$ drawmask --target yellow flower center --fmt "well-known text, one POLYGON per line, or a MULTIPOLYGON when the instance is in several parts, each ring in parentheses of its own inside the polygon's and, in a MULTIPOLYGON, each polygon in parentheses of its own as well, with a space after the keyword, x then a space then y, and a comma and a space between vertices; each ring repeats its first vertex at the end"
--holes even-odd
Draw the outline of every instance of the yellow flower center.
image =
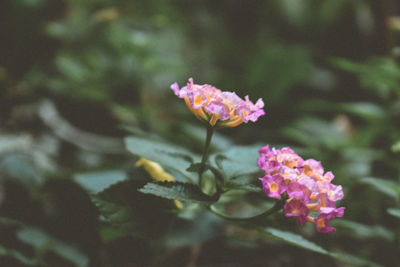
POLYGON ((197 106, 201 105, 203 101, 202 97, 200 96, 202 95, 198 95, 194 97, 194 105, 197 106))
POLYGON ((312 176, 314 173, 311 167, 307 165, 305 165, 304 168, 304 173, 308 176, 312 176))
POLYGON ((321 197, 320 202, 320 206, 321 208, 325 207, 325 204, 323 199, 321 197))
POLYGON ((322 228, 325 227, 324 221, 323 218, 321 218, 317 220, 317 223, 318 227, 322 228))
POLYGON ((272 192, 276 192, 279 188, 278 184, 274 183, 272 183, 268 186, 270 187, 270 191, 272 192))
POLYGON ((301 212, 297 209, 293 209, 292 212, 294 214, 298 214, 301 212))

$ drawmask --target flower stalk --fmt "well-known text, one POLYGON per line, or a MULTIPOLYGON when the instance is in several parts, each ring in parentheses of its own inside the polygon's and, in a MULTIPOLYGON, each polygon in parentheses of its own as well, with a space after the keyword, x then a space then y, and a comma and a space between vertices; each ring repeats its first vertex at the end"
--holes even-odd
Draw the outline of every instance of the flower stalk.
POLYGON ((206 169, 206 161, 207 163, 210 148, 211 140, 215 129, 213 126, 207 125, 207 131, 205 143, 203 152, 202 159, 200 163, 199 172, 198 171, 199 176, 198 177, 199 185, 201 188, 202 182, 202 176, 204 172, 206 169))

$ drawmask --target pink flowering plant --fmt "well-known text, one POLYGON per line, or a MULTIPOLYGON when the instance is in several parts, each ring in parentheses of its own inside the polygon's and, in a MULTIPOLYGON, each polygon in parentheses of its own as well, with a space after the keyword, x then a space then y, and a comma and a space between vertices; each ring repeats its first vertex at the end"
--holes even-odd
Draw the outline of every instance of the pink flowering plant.
MULTIPOLYGON (((204 125, 205 140, 201 155, 179 146, 147 136, 132 136, 125 139, 127 149, 137 157, 136 168, 145 170, 151 178, 144 185, 137 187, 140 193, 148 194, 173 201, 173 213, 179 217, 196 221, 202 213, 212 213, 220 217, 221 222, 229 221, 248 228, 259 229, 270 236, 310 249, 309 243, 301 241, 302 237, 292 233, 274 228, 283 220, 287 228, 293 227, 297 224, 289 218, 295 218, 299 226, 310 223, 315 225, 316 233, 331 233, 336 229, 330 225, 332 220, 338 217, 343 217, 345 208, 336 205, 343 197, 343 187, 332 183, 334 176, 332 172, 326 172, 319 161, 312 159, 305 160, 288 147, 280 149, 272 148, 268 145, 236 146, 228 139, 215 132, 222 128, 230 128, 246 124, 250 127, 265 115, 263 99, 258 99, 254 104, 247 95, 243 99, 234 92, 221 90, 209 84, 195 84, 193 79, 189 78, 188 83, 181 88, 176 82, 169 87, 178 98, 183 99, 187 107, 204 125), (220 142, 212 143, 212 138, 218 135, 218 141, 224 140, 222 146, 220 142)), ((311 249, 324 254, 329 253, 321 248, 316 249, 314 243, 311 249)))
POLYGON ((341 200, 343 196, 342 186, 331 184, 334 176, 331 172, 325 172, 320 162, 313 159, 304 160, 291 149, 287 147, 280 149, 271 148, 267 145, 259 150, 260 156, 257 162, 259 167, 265 172, 265 176, 259 179, 262 183, 265 194, 272 198, 281 199, 285 199, 284 211, 285 217, 292 217, 296 218, 299 225, 303 225, 307 222, 314 223, 318 232, 327 233, 334 231, 336 229, 329 226, 329 221, 337 217, 343 217, 345 207, 336 208, 335 201, 341 200), (309 212, 318 212, 317 216, 311 216, 309 212))
POLYGON ((189 109, 197 118, 213 127, 235 127, 243 123, 248 123, 249 121, 256 122, 260 116, 266 115, 263 109, 264 104, 261 98, 254 104, 247 95, 243 101, 235 92, 222 91, 210 85, 206 84, 202 85, 194 84, 193 79, 189 77, 189 81, 186 86, 179 88, 178 83, 171 84, 171 88, 178 97, 184 99, 189 109))

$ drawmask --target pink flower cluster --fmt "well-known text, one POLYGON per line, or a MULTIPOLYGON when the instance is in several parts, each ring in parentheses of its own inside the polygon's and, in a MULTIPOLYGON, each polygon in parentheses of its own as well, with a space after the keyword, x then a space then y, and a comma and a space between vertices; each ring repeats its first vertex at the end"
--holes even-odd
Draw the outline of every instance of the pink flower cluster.
POLYGON ((300 225, 304 225, 307 221, 315 223, 317 231, 325 233, 335 231, 335 228, 329 226, 329 221, 334 218, 343 216, 345 207, 336 208, 334 202, 343 199, 343 193, 342 186, 331 184, 334 177, 331 171, 325 173, 321 163, 313 159, 304 160, 291 149, 286 147, 279 150, 274 148, 270 149, 268 145, 259 149, 258 166, 265 171, 265 177, 259 178, 262 182, 263 190, 270 198, 280 198, 284 193, 288 199, 285 204, 284 209, 284 213, 286 217, 295 217, 300 225), (310 216, 310 212, 317 214, 316 216, 310 216))
POLYGON ((263 108, 264 104, 261 98, 255 104, 249 100, 247 95, 244 100, 239 97, 233 92, 222 91, 210 85, 206 84, 202 85, 194 84, 191 77, 186 85, 180 89, 177 83, 172 84, 171 88, 178 97, 184 99, 188 107, 195 116, 213 126, 228 127, 234 127, 249 121, 255 122, 261 116, 265 114, 263 108))

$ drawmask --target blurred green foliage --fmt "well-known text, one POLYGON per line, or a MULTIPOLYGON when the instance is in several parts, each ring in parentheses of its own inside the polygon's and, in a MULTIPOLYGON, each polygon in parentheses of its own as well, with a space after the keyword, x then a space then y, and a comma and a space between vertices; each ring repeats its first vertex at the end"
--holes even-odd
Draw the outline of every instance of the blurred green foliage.
POLYGON ((400 32, 386 23, 391 16, 400 15, 400 6, 396 1, 340 0, 296 0, 248 1, 175 0, 99 1, 4 0, 0 2, 0 266, 322 266, 399 266, 400 124, 400 68, 398 55, 400 32), (344 219, 335 221, 336 232, 329 235, 318 234, 309 227, 301 228, 280 214, 275 215, 254 229, 233 219, 253 216, 274 204, 260 190, 256 162, 258 148, 268 143, 277 146, 290 145, 302 156, 321 160, 325 168, 335 174, 335 183, 344 186, 346 211, 344 219), (259 122, 221 131, 214 139, 208 175, 218 176, 221 168, 227 176, 218 178, 228 191, 211 208, 225 219, 209 212, 199 203, 216 201, 192 185, 197 180, 196 165, 199 161, 205 133, 183 102, 176 99, 169 87, 175 80, 182 86, 190 76, 198 83, 208 83, 224 90, 235 90, 240 96, 249 95, 251 99, 264 98, 267 114, 259 122), (141 156, 159 162, 178 181, 172 184, 154 183, 148 173, 133 165, 141 156), (175 202, 154 195, 181 200, 185 209, 180 209, 175 202), (43 107, 46 100, 54 104, 55 110, 43 107), (123 138, 128 135, 126 147, 124 151, 123 138))

